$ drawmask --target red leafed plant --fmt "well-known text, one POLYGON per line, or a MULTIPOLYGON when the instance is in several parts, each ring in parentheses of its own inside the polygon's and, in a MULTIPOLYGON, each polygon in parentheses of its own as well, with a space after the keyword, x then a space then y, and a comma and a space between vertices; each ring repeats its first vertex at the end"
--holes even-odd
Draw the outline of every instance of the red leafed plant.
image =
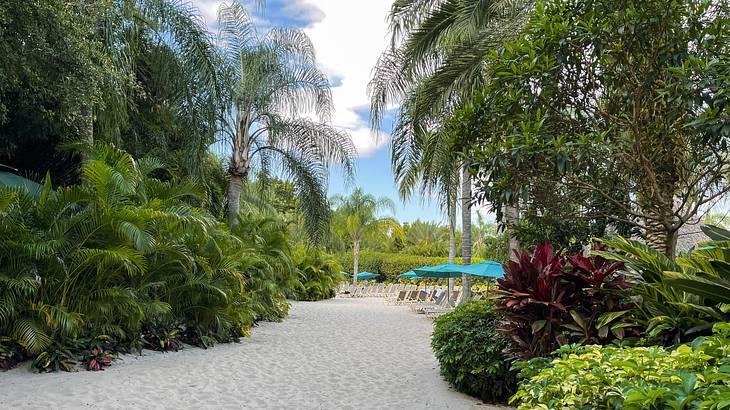
POLYGON ((85 360, 87 370, 92 371, 97 371, 104 370, 104 367, 110 366, 115 358, 115 355, 110 351, 95 347, 88 351, 90 352, 86 355, 85 360))
POLYGON ((622 266, 599 257, 586 258, 581 255, 565 256, 562 251, 555 252, 550 242, 537 246, 532 254, 525 252, 521 253, 517 262, 511 261, 504 266, 505 277, 497 280, 500 297, 498 307, 505 317, 498 330, 513 342, 505 351, 508 356, 521 360, 548 355, 562 345, 569 342, 590 343, 606 343, 615 338, 623 338, 625 328, 630 326, 623 320, 633 307, 621 303, 623 298, 619 290, 626 286, 622 276, 617 273, 622 266))

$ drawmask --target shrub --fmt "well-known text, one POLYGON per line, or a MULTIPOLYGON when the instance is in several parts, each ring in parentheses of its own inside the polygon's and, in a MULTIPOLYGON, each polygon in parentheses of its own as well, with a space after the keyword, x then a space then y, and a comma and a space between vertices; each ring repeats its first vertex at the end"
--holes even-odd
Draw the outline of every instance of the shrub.
POLYGON ((723 286, 723 275, 730 265, 726 262, 727 242, 715 242, 709 249, 692 251, 689 255, 679 257, 674 261, 657 251, 639 242, 619 237, 602 241, 616 251, 610 252, 598 252, 604 257, 623 262, 626 270, 634 283, 631 292, 637 303, 635 314, 638 321, 646 330, 645 338, 648 344, 674 345, 691 340, 699 335, 708 334, 714 323, 728 320, 728 317, 717 304, 727 298, 726 293, 729 288, 723 286))
POLYGON ((522 252, 518 262, 510 261, 505 266, 505 277, 497 280, 500 297, 498 308, 505 317, 498 330, 513 341, 506 351, 511 358, 525 359, 548 355, 560 346, 571 342, 604 344, 616 339, 623 339, 627 328, 632 328, 632 324, 627 320, 632 308, 617 291, 628 286, 621 275, 617 274, 621 263, 610 263, 601 257, 586 258, 580 255, 565 256, 562 252, 554 252, 551 244, 547 243, 536 247, 534 253, 522 252))
POLYGON ((480 398, 485 401, 505 401, 515 389, 515 373, 510 370, 510 366, 501 351, 507 346, 507 340, 495 330, 501 317, 494 309, 494 302, 482 300, 483 301, 473 301, 459 307, 454 311, 436 319, 432 342, 432 347, 440 364, 440 370, 445 379, 460 391, 480 398))
POLYGON ((313 301, 331 298, 335 296, 335 289, 338 283, 342 280, 341 269, 339 263, 335 258, 319 249, 300 246, 295 251, 293 255, 293 260, 299 275, 300 284, 293 288, 290 296, 296 300, 300 300, 313 301))
POLYGON ((658 346, 649 347, 583 346, 565 346, 555 353, 557 358, 547 363, 544 358, 518 364, 522 369, 518 377, 526 379, 520 383, 518 391, 510 400, 511 404, 518 404, 520 409, 548 408, 567 409, 726 409, 730 400, 730 323, 715 324, 715 336, 696 338, 691 345, 681 345, 672 351, 658 346))
MULTIPOLYGON (((109 335, 129 350, 144 346, 145 341, 166 350, 175 350, 178 338, 170 333, 184 331, 181 335, 208 346, 212 340, 227 341, 242 334, 257 320, 276 320, 284 317, 289 308, 285 295, 297 281, 290 257, 291 251, 285 226, 277 218, 241 213, 238 227, 232 231, 195 204, 203 202, 204 190, 195 180, 174 178, 156 179, 161 164, 151 160, 136 160, 126 153, 107 145, 88 146, 81 185, 53 190, 48 177, 39 195, 34 196, 23 190, 0 186, 0 336, 3 346, 21 346, 23 356, 36 359, 33 364, 40 370, 68 370, 83 354, 72 346, 77 340, 109 335)), ((12 362, 16 356, 0 351, 2 362, 12 362)), ((106 363, 105 354, 100 351, 98 356, 106 363)))

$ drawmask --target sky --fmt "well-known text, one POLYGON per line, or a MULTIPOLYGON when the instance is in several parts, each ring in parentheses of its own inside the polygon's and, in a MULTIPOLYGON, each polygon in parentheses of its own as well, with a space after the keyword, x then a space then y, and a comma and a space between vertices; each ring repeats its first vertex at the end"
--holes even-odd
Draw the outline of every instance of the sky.
MULTIPOLYGON (((373 133, 369 127, 369 100, 367 96, 367 85, 370 79, 372 69, 387 43, 387 24, 385 18, 393 0, 266 0, 263 9, 246 3, 259 27, 296 27, 305 31, 315 46, 319 65, 331 82, 335 111, 332 118, 332 124, 349 132, 358 151, 357 168, 354 183, 347 184, 341 172, 333 170, 330 180, 329 195, 347 194, 357 187, 362 187, 365 192, 391 198, 396 204, 396 218, 402 221, 412 221, 416 219, 445 222, 445 218, 436 203, 420 197, 415 197, 405 203, 399 200, 390 164, 389 132, 392 126, 392 115, 384 121, 383 132, 373 133)), ((209 27, 214 31, 219 0, 193 0, 194 4, 199 10, 209 27)))

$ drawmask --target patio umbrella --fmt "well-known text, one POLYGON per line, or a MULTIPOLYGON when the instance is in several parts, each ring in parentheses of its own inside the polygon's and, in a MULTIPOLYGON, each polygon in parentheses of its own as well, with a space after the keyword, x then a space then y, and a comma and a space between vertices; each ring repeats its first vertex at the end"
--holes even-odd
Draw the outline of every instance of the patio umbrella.
POLYGON ((398 275, 399 278, 404 278, 413 279, 418 278, 418 275, 413 271, 409 271, 402 274, 398 275))
POLYGON ((364 271, 359 273, 358 272, 357 279, 360 280, 370 280, 375 279, 381 275, 373 273, 372 273, 364 271))
MULTIPOLYGON (((444 278, 459 277, 464 273, 479 277, 492 278, 500 278, 504 276, 504 272, 500 263, 493 261, 487 261, 469 265, 460 265, 453 263, 446 263, 434 266, 427 266, 412 270, 420 277, 429 278, 444 278)), ((451 289, 448 289, 449 304, 451 301, 451 289)))
POLYGON ((22 177, 12 173, 0 171, 0 186, 8 186, 14 188, 21 188, 27 191, 31 195, 37 198, 40 194, 42 187, 41 185, 31 180, 22 177))
POLYGON ((501 263, 493 261, 486 261, 474 264, 468 265, 457 265, 461 273, 467 273, 473 276, 483 277, 490 278, 502 278, 504 275, 504 271, 501 263))
POLYGON ((469 265, 460 265, 452 263, 445 263, 440 265, 423 267, 414 269, 414 271, 419 277, 430 278, 444 278, 459 277, 464 273, 479 277, 500 278, 504 276, 504 272, 500 263, 492 261, 487 261, 469 265))

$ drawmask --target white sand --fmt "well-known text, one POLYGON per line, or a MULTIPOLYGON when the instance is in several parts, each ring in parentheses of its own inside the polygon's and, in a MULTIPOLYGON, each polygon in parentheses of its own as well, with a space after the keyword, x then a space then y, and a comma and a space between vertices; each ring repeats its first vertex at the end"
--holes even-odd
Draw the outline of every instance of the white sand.
POLYGON ((184 409, 217 408, 366 409, 446 409, 491 408, 476 400, 450 389, 438 374, 438 365, 430 349, 431 321, 410 312, 407 308, 384 306, 381 299, 334 299, 329 301, 294 304, 288 319, 281 323, 265 323, 253 329, 251 337, 238 344, 223 344, 207 350, 189 347, 178 353, 145 352, 143 357, 127 356, 103 372, 33 374, 25 366, 0 374, 0 409, 30 408, 49 409, 107 408, 184 409))

